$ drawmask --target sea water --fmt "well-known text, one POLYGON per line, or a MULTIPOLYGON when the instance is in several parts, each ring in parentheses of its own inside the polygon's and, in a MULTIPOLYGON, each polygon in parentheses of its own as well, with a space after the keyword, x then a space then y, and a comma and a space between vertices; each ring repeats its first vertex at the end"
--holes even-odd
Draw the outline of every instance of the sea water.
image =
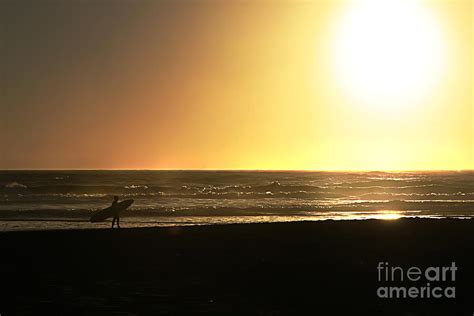
POLYGON ((121 227, 175 226, 236 223, 272 222, 314 220, 366 219, 371 218, 396 219, 401 217, 458 218, 471 218, 474 214, 474 171, 444 172, 376 172, 230 171, 0 171, 0 230, 24 230, 88 228, 104 228, 110 226, 110 221, 101 223, 88 223, 93 212, 110 205, 115 194, 121 199, 135 199, 134 204, 121 215, 121 227))

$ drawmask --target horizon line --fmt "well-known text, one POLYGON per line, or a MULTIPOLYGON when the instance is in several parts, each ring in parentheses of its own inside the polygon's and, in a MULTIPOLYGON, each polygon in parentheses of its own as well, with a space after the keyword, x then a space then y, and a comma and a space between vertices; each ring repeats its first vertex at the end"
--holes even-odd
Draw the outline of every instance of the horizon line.
POLYGON ((190 169, 168 168, 159 168, 155 169, 147 168, 139 168, 135 169, 123 168, 95 168, 97 169, 89 168, 67 168, 63 169, 57 168, 40 168, 36 169, 22 168, 16 169, 0 169, 0 172, 28 171, 205 171, 218 172, 222 171, 233 172, 385 172, 389 173, 412 172, 469 172, 474 171, 474 169, 379 169, 381 170, 373 169, 190 169))

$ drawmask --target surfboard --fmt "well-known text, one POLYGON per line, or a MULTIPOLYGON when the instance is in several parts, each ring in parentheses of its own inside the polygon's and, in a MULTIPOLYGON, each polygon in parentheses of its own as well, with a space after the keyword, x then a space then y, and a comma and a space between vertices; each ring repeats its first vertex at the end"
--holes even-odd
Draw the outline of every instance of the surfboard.
POLYGON ((133 199, 128 199, 130 200, 125 200, 118 203, 114 206, 111 206, 102 210, 96 211, 90 219, 90 222, 98 222, 102 221, 111 217, 116 213, 120 212, 126 209, 131 205, 132 205, 134 201, 133 199))

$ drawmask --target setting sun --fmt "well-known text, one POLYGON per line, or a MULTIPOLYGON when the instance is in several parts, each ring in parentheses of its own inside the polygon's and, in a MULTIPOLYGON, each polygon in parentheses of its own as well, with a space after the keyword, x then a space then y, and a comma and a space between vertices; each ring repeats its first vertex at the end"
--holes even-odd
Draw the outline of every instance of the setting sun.
POLYGON ((336 22, 336 29, 333 41, 333 54, 334 70, 337 78, 351 96, 367 105, 372 106, 376 109, 391 110, 399 110, 416 102, 429 95, 439 81, 446 65, 446 46, 443 31, 433 12, 429 8, 418 1, 408 0, 366 0, 353 2, 336 22))

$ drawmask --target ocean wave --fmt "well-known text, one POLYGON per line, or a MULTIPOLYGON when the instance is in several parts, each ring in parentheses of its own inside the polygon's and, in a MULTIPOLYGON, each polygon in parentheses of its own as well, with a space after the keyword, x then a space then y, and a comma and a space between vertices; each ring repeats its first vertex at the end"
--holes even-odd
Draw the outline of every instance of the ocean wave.
POLYGON ((265 191, 259 192, 246 192, 238 191, 232 192, 208 190, 194 191, 163 192, 141 191, 130 190, 119 194, 115 193, 36 193, 15 190, 14 192, 0 195, 0 204, 16 202, 35 202, 39 203, 52 202, 58 202, 69 203, 77 201, 88 201, 86 200, 109 202, 112 195, 118 195, 123 199, 132 198, 136 199, 155 200, 157 204, 158 202, 174 199, 187 200, 260 200, 264 201, 269 199, 285 201, 289 200, 312 201, 332 201, 337 202, 341 200, 371 200, 375 201, 396 200, 460 200, 458 201, 474 200, 474 192, 459 192, 445 193, 429 192, 425 193, 411 192, 366 192, 328 191, 300 191, 286 192, 282 191, 278 192, 265 191))
MULTIPOLYGON (((397 200, 389 201, 367 201, 363 200, 355 201, 349 201, 343 201, 335 204, 299 205, 255 205, 241 206, 191 205, 187 206, 173 205, 164 206, 160 205, 146 205, 134 204, 130 209, 123 212, 123 216, 244 216, 248 215, 257 216, 263 215, 268 216, 290 216, 314 214, 329 212, 375 212, 385 210, 396 212, 413 211, 422 211, 434 213, 446 213, 473 214, 474 201, 448 201, 444 200, 438 201, 401 201, 397 200)), ((67 208, 58 204, 55 208, 44 208, 38 209, 34 207, 30 208, 26 207, 20 210, 16 209, 5 209, 0 211, 0 217, 3 218, 31 216, 43 216, 56 217, 60 216, 71 217, 90 217, 93 212, 103 207, 93 207, 85 205, 67 208)))
POLYGON ((325 196, 337 198, 345 196, 359 196, 369 194, 450 194, 454 195, 461 194, 469 194, 474 192, 474 185, 438 184, 427 184, 408 186, 404 185, 398 186, 358 186, 353 183, 349 184, 328 186, 324 185, 294 184, 281 184, 278 180, 267 184, 257 185, 229 185, 225 186, 201 185, 161 186, 149 184, 109 185, 92 185, 62 184, 29 186, 16 182, 11 182, 0 188, 0 193, 16 193, 21 190, 21 194, 98 194, 118 195, 142 194, 170 196, 207 197, 211 196, 218 197, 227 196, 237 198, 244 196, 276 196, 301 197, 314 195, 314 197, 325 196))
POLYGON ((144 185, 127 185, 129 186, 124 186, 125 189, 144 189, 144 190, 148 189, 148 186, 144 185))
POLYGON ((474 200, 474 193, 457 192, 453 193, 437 193, 433 192, 427 193, 400 193, 380 192, 375 193, 367 193, 359 195, 358 197, 369 200, 474 200))
POLYGON ((14 182, 7 183, 5 186, 5 189, 26 189, 27 187, 26 185, 19 183, 14 181, 14 182))

